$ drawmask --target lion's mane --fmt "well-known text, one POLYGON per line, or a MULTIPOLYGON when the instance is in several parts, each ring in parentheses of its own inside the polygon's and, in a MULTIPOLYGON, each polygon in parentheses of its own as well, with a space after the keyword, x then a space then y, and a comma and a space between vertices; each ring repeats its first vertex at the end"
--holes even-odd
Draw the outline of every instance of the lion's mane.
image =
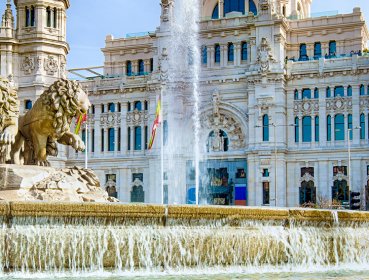
POLYGON ((19 104, 18 97, 16 92, 11 86, 9 80, 4 78, 0 77, 0 131, 2 131, 5 127, 6 120, 10 119, 11 118, 18 118, 19 114, 19 104))
POLYGON ((37 102, 42 102, 48 111, 52 112, 53 120, 53 126, 57 135, 61 136, 70 129, 70 123, 72 119, 75 115, 77 111, 78 107, 78 99, 77 92, 82 89, 79 83, 75 81, 71 81, 64 79, 62 79, 55 82, 42 94, 37 102))

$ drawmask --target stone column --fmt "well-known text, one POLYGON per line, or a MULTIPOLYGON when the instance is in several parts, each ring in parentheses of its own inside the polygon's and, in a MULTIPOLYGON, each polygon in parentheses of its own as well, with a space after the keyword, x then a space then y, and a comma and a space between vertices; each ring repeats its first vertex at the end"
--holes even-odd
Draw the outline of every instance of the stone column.
POLYGON ((311 116, 311 126, 312 134, 311 134, 312 136, 311 143, 314 143, 315 146, 315 116, 313 113, 311 116))
POLYGON ((234 62, 234 66, 239 66, 241 63, 241 43, 239 42, 238 41, 235 45, 235 53, 234 62))
POLYGON ((213 47, 208 45, 207 48, 207 68, 211 68, 211 60, 212 58, 211 53, 211 48, 213 47))
POLYGON ((320 87, 319 90, 319 131, 320 141, 319 141, 321 146, 326 146, 327 144, 327 117, 326 106, 325 91, 325 87, 320 87))
POLYGON ((141 125, 141 150, 144 151, 145 151, 145 126, 143 125, 141 125))
POLYGON ((35 24, 37 32, 42 33, 44 32, 43 27, 45 26, 46 20, 46 8, 38 6, 35 6, 35 24))
POLYGON ((250 37, 250 58, 249 60, 252 64, 252 62, 256 61, 257 54, 256 41, 256 37, 252 37, 251 39, 250 37))
POLYGON ((95 105, 95 113, 94 117, 95 125, 94 123, 95 135, 95 155, 98 157, 101 153, 101 127, 100 120, 101 110, 101 106, 95 105))
POLYGON ((225 61, 224 51, 225 47, 224 45, 220 45, 220 67, 223 67, 225 64, 224 60, 225 61))
POLYGON ((210 46, 209 48, 210 54, 208 58, 208 64, 209 68, 213 68, 215 63, 214 61, 215 51, 214 46, 210 46))
POLYGON ((130 134, 131 138, 130 136, 131 142, 130 140, 131 144, 131 153, 136 150, 135 149, 134 137, 135 131, 134 126, 131 126, 131 136, 130 134))
POLYGON ((224 13, 224 0, 219 0, 219 18, 223 18, 225 16, 224 13))
POLYGON ((118 136, 119 130, 117 126, 115 126, 114 129, 114 135, 115 139, 113 140, 115 140, 114 147, 114 156, 117 156, 118 152, 118 144, 119 146, 118 136))
POLYGON ((128 150, 128 130, 127 132, 128 127, 126 124, 126 118, 128 109, 128 105, 127 102, 122 102, 121 105, 121 154, 126 154, 128 150))
MULTIPOLYGON (((360 100, 359 91, 360 85, 358 84, 356 85, 352 85, 352 112, 353 124, 353 128, 360 127, 360 100)), ((360 142, 360 129, 353 129, 353 144, 358 145, 360 142)))

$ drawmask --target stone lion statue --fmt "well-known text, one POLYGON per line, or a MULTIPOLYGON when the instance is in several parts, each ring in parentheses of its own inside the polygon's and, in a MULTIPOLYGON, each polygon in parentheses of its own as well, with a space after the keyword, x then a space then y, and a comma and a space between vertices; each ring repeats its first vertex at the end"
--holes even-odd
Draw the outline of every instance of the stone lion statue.
POLYGON ((0 163, 5 163, 10 161, 10 155, 11 145, 14 144, 15 140, 18 130, 19 104, 18 97, 16 91, 12 87, 10 83, 7 79, 0 77, 0 163))
POLYGON ((83 90, 78 82, 61 79, 52 84, 39 98, 34 105, 32 109, 23 116, 19 118, 19 132, 16 138, 16 141, 12 148, 12 155, 15 164, 22 164, 44 166, 50 166, 46 156, 58 156, 57 143, 71 146, 77 151, 82 151, 86 148, 80 137, 70 132, 70 125, 73 119, 78 117, 82 114, 86 113, 91 105, 87 95, 83 90))

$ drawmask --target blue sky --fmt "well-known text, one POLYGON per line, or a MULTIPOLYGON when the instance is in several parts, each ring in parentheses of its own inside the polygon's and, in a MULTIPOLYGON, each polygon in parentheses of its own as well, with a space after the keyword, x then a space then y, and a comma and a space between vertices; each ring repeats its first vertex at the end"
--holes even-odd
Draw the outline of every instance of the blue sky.
MULTIPOLYGON (((68 35, 68 39, 71 49, 68 59, 68 68, 74 68, 103 65, 104 58, 100 50, 104 45, 106 35, 111 34, 116 38, 122 37, 129 33, 148 31, 154 31, 159 24, 160 12, 160 0, 76 0, 71 0, 71 7, 68 11, 68 24, 67 29, 68 35)), ((367 20, 369 20, 369 9, 368 0, 313 0, 312 13, 319 12, 336 10, 340 13, 348 13, 352 12, 353 7, 361 7, 367 20)), ((4 3, 7 1, 3 0, 0 2, 4 3)), ((1 7, 1 12, 3 11, 3 7, 1 7)))

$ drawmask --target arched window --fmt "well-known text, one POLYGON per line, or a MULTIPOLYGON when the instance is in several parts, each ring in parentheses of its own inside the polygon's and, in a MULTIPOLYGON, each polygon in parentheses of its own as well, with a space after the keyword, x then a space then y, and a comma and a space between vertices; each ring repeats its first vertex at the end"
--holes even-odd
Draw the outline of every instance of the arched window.
POLYGON ((218 19, 219 17, 219 4, 216 4, 216 5, 213 11, 212 16, 211 18, 214 19, 218 19))
POLYGON ((311 90, 309 89, 303 89, 302 92, 302 99, 311 99, 311 90))
POLYGON ((144 101, 144 110, 147 111, 148 109, 148 101, 144 101))
POLYGON ((326 92, 326 98, 330 98, 331 96, 331 91, 330 87, 327 87, 326 92))
POLYGON ((113 103, 109 103, 108 106, 108 111, 114 113, 115 111, 115 104, 113 103))
POLYGON ((316 202, 316 189, 313 181, 305 182, 305 181, 301 183, 300 192, 300 205, 305 205, 303 204, 311 203, 315 204, 316 202))
POLYGON ((30 100, 26 100, 25 103, 25 109, 28 110, 32 109, 32 101, 30 100))
POLYGON ((310 116, 306 116, 302 118, 302 141, 305 142, 311 142, 312 140, 312 121, 310 116))
POLYGON ((353 129, 352 131, 353 127, 353 123, 352 114, 349 114, 348 117, 348 127, 350 138, 351 141, 353 138, 353 129))
POLYGON ((360 85, 360 96, 364 96, 365 94, 365 87, 362 83, 362 85, 360 85))
POLYGON ((307 51, 306 44, 300 44, 300 56, 299 60, 301 61, 305 61, 308 60, 307 51))
POLYGON ((341 141, 345 140, 345 132, 344 119, 344 115, 342 114, 337 114, 335 117, 335 140, 337 141, 341 141))
POLYGON ((314 97, 315 99, 319 99, 319 90, 320 89, 316 88, 314 90, 314 97))
POLYGON ((241 12, 243 15, 245 12, 245 1, 243 0, 225 0, 224 3, 224 14, 226 17, 226 14, 232 12, 236 11, 237 12, 241 12))
POLYGON ((299 143, 299 137, 300 139, 299 134, 299 119, 297 116, 295 119, 295 142, 298 143, 299 143))
POLYGON ((330 41, 329 44, 329 56, 331 57, 335 57, 336 55, 336 41, 330 41))
POLYGON ((109 128, 108 131, 108 151, 111 152, 115 150, 115 129, 113 128, 109 128))
POLYGON ((366 115, 362 114, 360 116, 360 139, 363 140, 365 139, 365 116, 366 115))
POLYGON ((150 60, 150 72, 153 72, 154 68, 154 61, 152 57, 150 60))
POLYGON ((51 27, 51 8, 49 7, 48 6, 46 10, 47 18, 47 27, 51 27))
POLYGON ((322 55, 321 43, 320 42, 316 42, 315 44, 314 42, 314 59, 319 59, 322 55))
POLYGON ((25 20, 25 25, 26 27, 30 26, 30 17, 31 19, 30 14, 30 10, 26 5, 25 10, 25 15, 26 13, 25 20))
POLYGON ((318 115, 317 117, 316 115, 315 120, 315 142, 319 142, 320 141, 320 137, 319 126, 320 128, 319 120, 320 120, 318 115))
POLYGON ((241 60, 243 61, 247 61, 248 57, 248 47, 247 42, 242 42, 241 49, 241 60))
POLYGON ((210 133, 208 139, 208 152, 212 151, 215 152, 225 152, 229 150, 229 139, 227 133, 224 131, 219 129, 211 132, 210 133))
POLYGON ((233 43, 229 43, 228 46, 228 60, 229 62, 233 62, 234 60, 234 47, 233 43))
POLYGON ((263 141, 265 142, 269 141, 270 137, 269 136, 269 117, 268 115, 264 115, 263 118, 263 141))
POLYGON ((215 45, 214 59, 215 63, 220 63, 220 45, 218 44, 215 45))
POLYGON ((349 85, 347 89, 347 96, 350 97, 352 96, 352 87, 349 85))
POLYGON ((138 62, 139 70, 138 68, 139 72, 139 75, 144 75, 145 73, 145 65, 143 60, 139 60, 138 62))
POLYGON ((142 148, 142 140, 141 138, 142 134, 141 127, 136 127, 134 128, 135 132, 134 147, 135 150, 141 150, 142 148))
POLYGON ((286 16, 286 6, 284 5, 282 9, 282 12, 283 16, 286 16))
POLYGON ((330 115, 328 115, 327 118, 327 141, 331 141, 332 139, 331 131, 332 125, 332 119, 330 115))
POLYGON ((337 86, 336 88, 335 86, 334 93, 334 97, 339 97, 337 96, 344 97, 344 87, 342 86, 337 86))
POLYGON ((249 0, 249 12, 251 12, 255 15, 257 15, 257 8, 254 1, 253 0, 249 0))
POLYGON ((207 47, 205 46, 202 47, 202 53, 201 51, 202 57, 202 64, 207 64, 207 47))
POLYGON ((299 100, 299 93, 297 89, 295 89, 294 94, 294 100, 299 100))
POLYGON ((53 27, 56 28, 57 28, 57 10, 55 7, 53 10, 53 27))
POLYGON ((30 26, 34 27, 35 25, 35 10, 34 6, 32 6, 30 12, 30 26))
POLYGON ((336 180, 332 189, 332 199, 342 202, 348 202, 349 200, 349 188, 346 180, 336 180))
POLYGON ((142 110, 142 105, 141 101, 136 101, 134 104, 134 109, 138 109, 136 110, 140 111, 142 110))
POLYGON ((127 76, 132 76, 132 63, 131 61, 127 61, 126 64, 126 72, 127 76))

